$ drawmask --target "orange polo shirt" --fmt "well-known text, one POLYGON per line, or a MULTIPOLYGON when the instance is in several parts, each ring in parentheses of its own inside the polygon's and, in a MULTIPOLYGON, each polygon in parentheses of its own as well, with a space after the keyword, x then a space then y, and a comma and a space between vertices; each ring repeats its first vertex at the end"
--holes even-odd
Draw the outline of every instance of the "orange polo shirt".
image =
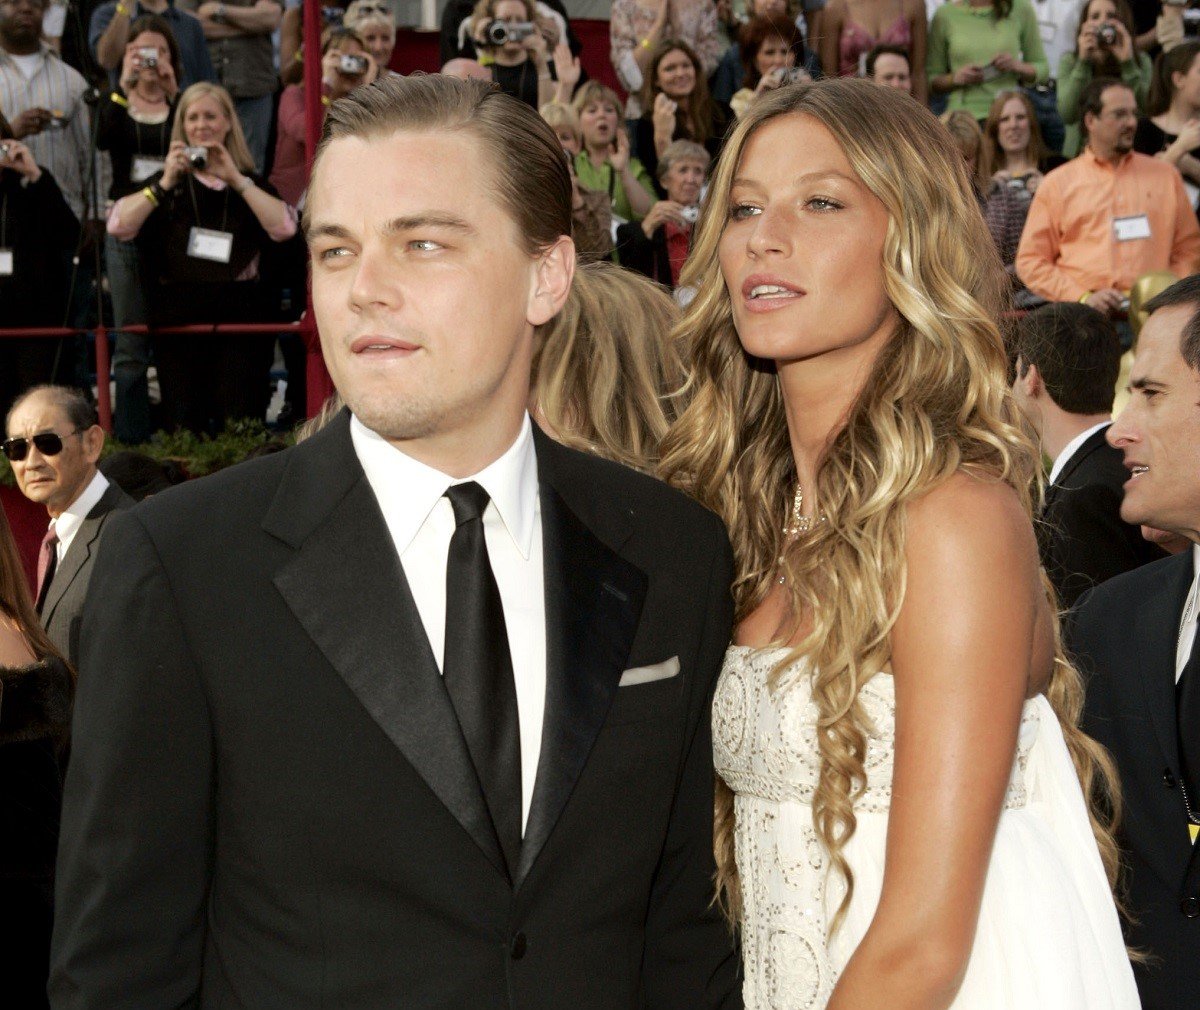
POLYGON ((1137 278, 1148 271, 1169 270, 1181 279, 1200 268, 1200 229, 1177 170, 1165 161, 1137 153, 1127 154, 1118 165, 1098 159, 1088 148, 1074 160, 1049 173, 1040 184, 1031 205, 1015 259, 1016 274, 1033 293, 1053 301, 1077 301, 1088 292, 1110 287, 1127 293, 1137 278), (1113 220, 1143 214, 1148 218, 1150 237, 1118 241, 1113 220))

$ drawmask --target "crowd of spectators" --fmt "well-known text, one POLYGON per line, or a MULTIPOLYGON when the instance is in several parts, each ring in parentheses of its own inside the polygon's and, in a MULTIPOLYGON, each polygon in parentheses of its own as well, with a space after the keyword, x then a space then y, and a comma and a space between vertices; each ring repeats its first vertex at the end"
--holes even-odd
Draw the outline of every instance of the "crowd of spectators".
MULTIPOLYGON (((990 230, 1011 277, 1014 308, 1081 299, 1108 316, 1128 343, 1123 314, 1132 282, 1151 271, 1193 272, 1197 267, 1196 209, 1200 185, 1200 45, 1189 10, 1153 0, 729 0, 613 0, 606 68, 586 55, 562 0, 451 0, 441 8, 440 60, 447 75, 484 78, 544 113, 559 136, 574 173, 576 240, 584 259, 609 259, 675 287, 711 165, 731 127, 755 99, 775 88, 825 75, 862 76, 928 103, 960 142, 990 230)), ((296 227, 307 184, 302 6, 298 0, 119 0, 72 6, 64 22, 46 0, 0 0, 0 289, 8 327, 112 326, 116 435, 133 444, 174 425, 213 434, 231 417, 262 417, 278 352, 288 376, 285 417, 304 413, 304 349, 296 336, 234 336, 198 341, 146 333, 172 324, 295 321, 304 304, 304 254, 296 227), (204 122, 186 123, 179 114, 189 96, 204 122)), ((321 0, 322 107, 385 73, 405 73, 390 0, 321 0)), ((80 340, 0 339, 0 409, 33 383, 59 380, 87 388, 86 355, 80 340)))

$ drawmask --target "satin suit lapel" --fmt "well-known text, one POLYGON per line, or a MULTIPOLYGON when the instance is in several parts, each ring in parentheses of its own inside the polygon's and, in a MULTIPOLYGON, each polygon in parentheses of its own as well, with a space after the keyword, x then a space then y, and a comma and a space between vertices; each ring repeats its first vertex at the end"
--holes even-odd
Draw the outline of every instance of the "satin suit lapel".
POLYGON ((376 498, 362 470, 350 438, 348 413, 343 412, 327 428, 296 448, 274 502, 263 523, 265 530, 295 548, 295 555, 274 575, 274 584, 305 631, 365 709, 501 874, 507 875, 504 860, 466 745, 376 498))

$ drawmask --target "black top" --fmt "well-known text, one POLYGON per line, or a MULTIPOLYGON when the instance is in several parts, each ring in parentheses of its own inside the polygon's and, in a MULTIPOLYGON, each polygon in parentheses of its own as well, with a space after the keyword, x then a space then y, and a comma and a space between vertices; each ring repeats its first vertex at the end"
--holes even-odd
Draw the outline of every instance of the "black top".
POLYGON ((70 260, 78 241, 79 225, 51 173, 44 169, 37 183, 26 185, 24 176, 12 169, 0 169, 0 248, 12 250, 14 273, 10 276, 0 276, 0 326, 61 326, 69 288, 70 260))
POLYGON ((499 64, 491 64, 493 78, 503 91, 536 109, 538 108, 538 78, 539 72, 533 59, 528 58, 516 66, 503 66, 499 64))
MULTIPOLYGON (((1134 150, 1153 157, 1163 151, 1177 139, 1177 135, 1166 132, 1156 125, 1149 117, 1139 119, 1134 141, 1134 150)), ((1193 157, 1200 158, 1200 145, 1189 152, 1193 157)))
POLYGON ((135 157, 163 160, 169 148, 175 110, 172 105, 165 122, 155 125, 139 123, 129 115, 128 101, 119 89, 100 100, 97 133, 97 144, 100 149, 109 151, 113 169, 113 177, 109 192, 110 199, 117 200, 146 186, 154 172, 135 180, 132 175, 135 157))
POLYGON ((33 1009, 47 1006, 45 991, 48 970, 53 901, 53 882, 61 797, 60 753, 69 727, 73 690, 72 676, 64 662, 56 657, 20 667, 0 667, 3 703, 0 707, 0 905, 6 925, 6 941, 0 945, 0 968, 6 1005, 33 1009))
MULTIPOLYGON (((169 192, 147 220, 137 238, 145 271, 152 322, 160 325, 230 321, 253 321, 264 317, 262 286, 255 283, 262 272, 264 258, 275 255, 274 243, 244 199, 227 186, 218 192, 188 174, 169 192), (187 255, 192 227, 232 233, 232 250, 228 264, 187 255)), ((250 175, 259 188, 275 197, 278 193, 264 178, 250 175)))

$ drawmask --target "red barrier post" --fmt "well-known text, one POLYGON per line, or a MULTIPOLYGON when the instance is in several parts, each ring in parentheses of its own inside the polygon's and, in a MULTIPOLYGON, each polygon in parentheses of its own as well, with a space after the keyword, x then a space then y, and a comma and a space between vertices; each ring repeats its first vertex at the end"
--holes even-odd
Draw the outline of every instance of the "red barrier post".
POLYGON ((113 431, 113 418, 109 375, 110 371, 110 357, 107 339, 108 331, 102 324, 95 328, 95 365, 97 380, 97 411, 100 425, 110 436, 113 431))

